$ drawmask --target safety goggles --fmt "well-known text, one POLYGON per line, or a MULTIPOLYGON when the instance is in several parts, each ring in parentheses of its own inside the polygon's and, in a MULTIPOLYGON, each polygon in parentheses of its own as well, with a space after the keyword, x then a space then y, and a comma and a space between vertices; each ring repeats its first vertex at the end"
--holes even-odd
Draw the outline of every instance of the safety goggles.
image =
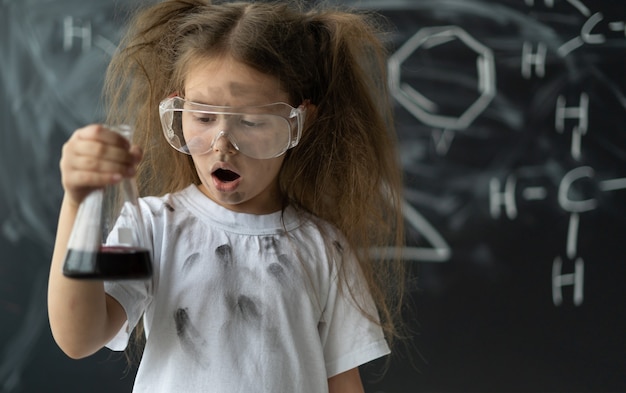
POLYGON ((236 150, 249 157, 257 159, 267 159, 280 156, 297 145, 301 136, 306 109, 302 106, 295 108, 285 103, 276 103, 260 106, 238 107, 205 105, 185 100, 179 97, 171 97, 162 101, 159 106, 160 117, 164 134, 170 145, 180 152, 191 155, 204 154, 212 150, 219 138, 226 137, 236 150))

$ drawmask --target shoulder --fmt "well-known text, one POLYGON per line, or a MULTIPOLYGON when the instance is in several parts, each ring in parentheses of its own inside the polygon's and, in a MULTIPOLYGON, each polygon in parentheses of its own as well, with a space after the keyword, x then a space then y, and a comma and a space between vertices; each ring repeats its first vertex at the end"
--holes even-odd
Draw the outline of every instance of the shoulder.
POLYGON ((161 196, 146 196, 139 198, 139 203, 143 210, 147 210, 154 216, 160 216, 165 211, 173 212, 186 204, 185 199, 192 199, 196 198, 189 187, 179 191, 165 194, 161 196))
POLYGON ((291 227, 294 228, 288 231, 294 233, 303 233, 313 237, 319 242, 323 242, 326 246, 331 245, 334 247, 345 247, 346 243, 346 238, 336 226, 329 222, 307 212, 297 210, 293 209, 293 210, 288 209, 286 213, 286 222, 292 223, 291 227))
POLYGON ((308 255, 316 260, 326 260, 329 264, 330 271, 335 271, 345 263, 355 262, 355 257, 345 235, 333 224, 309 213, 298 212, 299 224, 295 230, 289 231, 290 237, 296 239, 302 250, 305 250, 316 255, 308 255))

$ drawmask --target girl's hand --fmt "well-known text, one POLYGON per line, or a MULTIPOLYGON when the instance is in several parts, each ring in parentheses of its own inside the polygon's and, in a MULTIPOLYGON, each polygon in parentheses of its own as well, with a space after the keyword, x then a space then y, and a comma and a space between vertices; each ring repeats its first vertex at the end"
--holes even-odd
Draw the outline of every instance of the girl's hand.
POLYGON ((95 124, 76 130, 63 147, 60 164, 62 183, 67 198, 73 203, 78 206, 91 191, 118 182, 124 177, 129 177, 135 174, 136 167, 141 159, 142 151, 136 146, 131 146, 126 138, 102 125, 95 124))

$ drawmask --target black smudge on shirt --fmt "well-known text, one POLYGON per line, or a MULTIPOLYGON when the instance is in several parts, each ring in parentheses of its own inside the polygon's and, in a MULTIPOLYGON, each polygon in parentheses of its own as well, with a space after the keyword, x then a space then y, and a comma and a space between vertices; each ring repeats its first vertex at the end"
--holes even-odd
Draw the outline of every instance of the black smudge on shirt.
POLYGON ((226 295, 226 301, 230 309, 233 313, 236 319, 242 320, 257 325, 262 321, 262 314, 260 308, 255 300, 251 296, 243 295, 244 294, 237 295, 233 293, 226 295))
POLYGON ((344 248, 342 244, 338 241, 334 241, 333 244, 339 253, 342 254, 344 250, 344 248))
POLYGON ((267 271, 274 277, 280 281, 282 281, 285 277, 285 270, 279 263, 275 262, 271 264, 268 267, 267 271))
POLYGON ((180 337, 184 335, 187 326, 189 322, 189 318, 186 309, 180 308, 175 311, 174 316, 174 320, 175 322, 177 335, 180 337))
POLYGON ((185 261, 183 262, 182 269, 185 270, 189 269, 193 265, 199 260, 200 260, 201 254, 197 252, 195 252, 186 257, 185 261))
POLYGON ((231 247, 227 244, 223 244, 225 245, 221 245, 216 248, 215 253, 218 259, 221 263, 224 268, 227 269, 232 267, 233 263, 232 255, 232 251, 231 247))
POLYGON ((206 346, 206 341, 201 336, 199 331, 192 323, 186 308, 178 308, 174 313, 174 321, 176 329, 176 333, 180 341, 181 348, 193 359, 199 364, 204 367, 208 366, 208 361, 204 355, 203 357, 203 351, 206 346))
POLYGON ((239 311, 243 317, 247 320, 252 319, 258 319, 261 315, 259 310, 254 300, 249 297, 245 295, 240 295, 238 298, 237 304, 239 311))
POLYGON ((269 251, 273 250, 276 253, 278 253, 278 240, 274 237, 268 237, 270 236, 262 238, 263 246, 263 247, 265 251, 269 251))

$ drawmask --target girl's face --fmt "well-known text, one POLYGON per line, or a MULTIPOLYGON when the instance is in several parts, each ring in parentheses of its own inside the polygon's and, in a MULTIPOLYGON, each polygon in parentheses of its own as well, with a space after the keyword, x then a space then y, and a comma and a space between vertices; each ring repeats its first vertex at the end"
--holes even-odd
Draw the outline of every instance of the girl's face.
MULTIPOLYGON (((192 155, 201 184, 200 188, 203 193, 221 206, 234 211, 253 214, 266 214, 280 210, 282 202, 278 185, 278 175, 285 156, 268 159, 254 159, 246 156, 236 150, 227 137, 220 137, 208 153, 192 155)), ((281 90, 279 82, 276 78, 259 72, 233 59, 229 56, 201 61, 192 66, 186 76, 185 87, 185 99, 198 103, 220 106, 256 106, 280 102, 288 102, 288 94, 281 90)))

